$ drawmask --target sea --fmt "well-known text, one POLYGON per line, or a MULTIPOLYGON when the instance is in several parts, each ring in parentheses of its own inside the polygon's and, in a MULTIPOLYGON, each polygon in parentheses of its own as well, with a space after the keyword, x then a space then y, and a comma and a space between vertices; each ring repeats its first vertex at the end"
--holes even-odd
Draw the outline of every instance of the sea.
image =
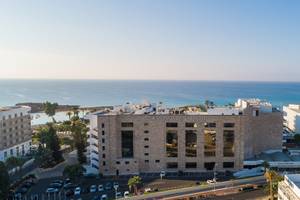
MULTIPOLYGON (((104 106, 121 105, 129 102, 133 103, 150 102, 154 103, 162 102, 169 107, 173 106, 192 105, 204 103, 207 99, 220 106, 235 102, 239 98, 257 98, 269 101, 276 107, 281 109, 283 105, 291 103, 300 103, 300 82, 247 82, 225 81, 164 81, 118 80, 18 80, 6 79, 0 81, 0 106, 12 106, 17 103, 32 102, 43 102, 48 101, 63 104, 86 106, 104 106)), ((52 118, 50 118, 43 113, 36 113, 32 115, 32 125, 37 125, 52 121, 52 118)), ((66 113, 60 112, 54 116, 56 120, 61 121, 68 119, 66 113)))
POLYGON ((146 101, 151 102, 162 102, 168 106, 175 106, 197 104, 203 103, 206 99, 212 101, 218 105, 224 105, 235 102, 239 98, 257 98, 269 101, 278 108, 290 103, 300 103, 300 82, 247 82, 225 81, 172 81, 110 80, 18 80, 6 79, 0 81, 0 106, 9 106, 25 102, 46 102, 44 101, 56 102, 60 104, 68 104, 86 106, 103 106, 120 105, 127 102, 138 103, 146 101))

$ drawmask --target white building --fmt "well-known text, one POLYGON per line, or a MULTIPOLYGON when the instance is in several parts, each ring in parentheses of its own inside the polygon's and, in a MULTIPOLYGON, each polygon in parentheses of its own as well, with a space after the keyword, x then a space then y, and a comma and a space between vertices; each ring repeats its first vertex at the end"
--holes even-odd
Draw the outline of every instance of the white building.
POLYGON ((25 106, 17 106, 13 107, 0 107, 0 162, 12 156, 21 156, 26 154, 30 151, 31 145, 31 138, 32 134, 31 125, 31 118, 29 112, 32 108, 25 106))
POLYGON ((300 133, 300 105, 290 104, 288 106, 284 106, 283 109, 284 119, 286 123, 286 126, 291 130, 296 133, 300 133))
POLYGON ((284 176, 284 181, 280 182, 278 186, 278 200, 299 200, 300 198, 300 174, 289 174, 284 176))

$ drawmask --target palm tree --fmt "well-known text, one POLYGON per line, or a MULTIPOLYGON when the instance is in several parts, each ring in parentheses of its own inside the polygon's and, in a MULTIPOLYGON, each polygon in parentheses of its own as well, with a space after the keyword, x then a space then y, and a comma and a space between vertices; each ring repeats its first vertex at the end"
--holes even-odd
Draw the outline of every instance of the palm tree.
POLYGON ((267 162, 269 161, 264 161, 262 164, 262 166, 264 167, 264 171, 265 173, 268 168, 269 170, 270 164, 267 162))
POLYGON ((128 180, 128 184, 130 191, 133 187, 135 195, 137 195, 138 191, 137 190, 137 185, 141 183, 142 181, 141 177, 137 176, 135 176, 131 178, 128 180))
POLYGON ((66 113, 70 121, 72 114, 72 113, 73 112, 69 111, 66 113))
POLYGON ((283 180, 283 177, 278 174, 277 173, 276 171, 267 169, 265 173, 265 176, 267 180, 269 188, 270 195, 270 199, 273 200, 274 200, 274 195, 277 191, 278 186, 278 182, 283 180))
POLYGON ((57 103, 53 103, 46 101, 43 105, 44 112, 50 117, 52 117, 53 122, 55 122, 55 120, 53 116, 55 115, 56 111, 57 107, 58 109, 58 105, 57 103))

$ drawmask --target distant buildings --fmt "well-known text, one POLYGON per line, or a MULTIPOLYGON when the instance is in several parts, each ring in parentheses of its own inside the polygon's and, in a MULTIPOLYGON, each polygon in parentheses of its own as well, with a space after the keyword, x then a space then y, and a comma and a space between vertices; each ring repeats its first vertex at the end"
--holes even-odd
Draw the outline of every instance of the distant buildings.
POLYGON ((292 131, 296 133, 300 133, 300 105, 290 104, 288 106, 284 106, 283 109, 284 118, 286 127, 287 127, 292 131))
POLYGON ((300 174, 289 174, 284 176, 284 181, 279 182, 278 187, 278 200, 296 200, 300 199, 300 174))
POLYGON ((32 134, 31 127, 31 118, 29 114, 30 107, 22 106, 17 106, 15 107, 0 107, 0 161, 2 161, 9 157, 14 156, 18 156, 25 155, 30 150, 31 144, 31 138, 32 134))
POLYGON ((282 113, 272 107, 270 103, 254 99, 243 100, 239 99, 233 107, 220 107, 205 109, 195 106, 189 106, 178 108, 167 108, 161 104, 127 104, 123 106, 117 106, 112 110, 94 113, 88 116, 90 120, 89 147, 91 166, 104 175, 119 175, 143 173, 157 173, 161 171, 172 172, 191 172, 224 171, 228 170, 235 171, 243 168, 244 159, 253 157, 265 150, 282 148, 282 113))

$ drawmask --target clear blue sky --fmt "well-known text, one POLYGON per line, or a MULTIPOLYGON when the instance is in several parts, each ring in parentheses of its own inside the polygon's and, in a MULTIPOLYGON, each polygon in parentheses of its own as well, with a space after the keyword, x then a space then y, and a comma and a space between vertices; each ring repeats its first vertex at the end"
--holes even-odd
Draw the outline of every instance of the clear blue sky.
POLYGON ((300 1, 296 0, 189 0, 130 0, 82 1, 70 0, 26 1, 2 0, 0 6, 0 78, 41 78, 96 79, 165 79, 188 80, 249 80, 272 81, 300 81, 300 1))

